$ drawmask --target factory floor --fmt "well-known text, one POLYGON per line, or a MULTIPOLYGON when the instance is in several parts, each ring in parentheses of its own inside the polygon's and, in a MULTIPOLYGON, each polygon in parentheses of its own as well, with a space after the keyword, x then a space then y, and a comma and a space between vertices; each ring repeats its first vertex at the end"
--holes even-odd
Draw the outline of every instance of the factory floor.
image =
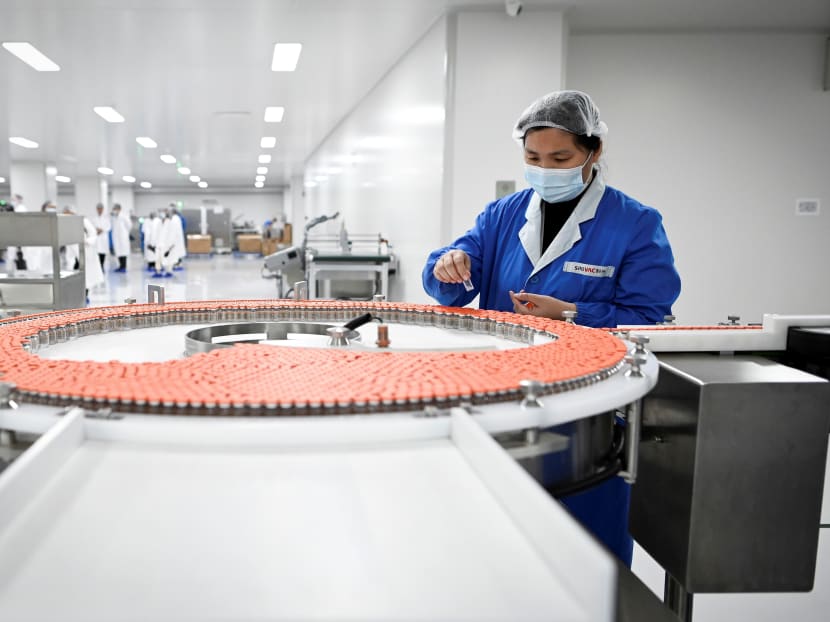
MULTIPOLYGON (((89 306, 100 306, 124 303, 125 299, 134 298, 138 303, 147 301, 147 285, 164 285, 166 301, 221 299, 244 299, 277 297, 276 280, 261 278, 262 258, 256 255, 233 255, 191 256, 184 261, 184 269, 173 273, 172 278, 153 278, 151 273, 146 271, 139 255, 132 255, 129 260, 127 273, 113 273, 111 265, 107 266, 105 283, 89 292, 89 306)), ((815 586, 812 592, 796 594, 763 594, 695 595, 693 620, 697 622, 778 622, 784 618, 804 622, 824 622, 830 610, 830 459, 825 486, 815 586)), ((635 545, 633 571, 653 591, 662 597, 664 574, 659 565, 641 548, 635 545)), ((8 447, 0 448, 0 459, 11 460, 18 452, 8 447)))

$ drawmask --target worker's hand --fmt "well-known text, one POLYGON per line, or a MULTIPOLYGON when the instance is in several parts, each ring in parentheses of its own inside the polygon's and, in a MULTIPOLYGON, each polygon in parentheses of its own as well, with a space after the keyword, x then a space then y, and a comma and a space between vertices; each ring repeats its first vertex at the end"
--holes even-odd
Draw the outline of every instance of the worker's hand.
POLYGON ((561 320, 563 311, 576 311, 576 305, 572 303, 566 302, 553 297, 537 294, 527 293, 523 291, 516 293, 508 291, 516 313, 544 317, 561 320))
POLYGON ((435 264, 433 271, 434 276, 440 281, 446 283, 461 283, 462 281, 471 277, 470 268, 470 258, 463 250, 453 249, 441 256, 435 264))

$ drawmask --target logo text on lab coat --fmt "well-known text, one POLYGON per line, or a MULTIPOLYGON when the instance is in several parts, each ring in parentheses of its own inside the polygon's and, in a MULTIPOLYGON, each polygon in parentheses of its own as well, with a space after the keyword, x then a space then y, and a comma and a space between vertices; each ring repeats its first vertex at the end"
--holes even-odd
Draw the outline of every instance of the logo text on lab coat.
POLYGON ((612 277, 615 270, 615 266, 600 266, 569 261, 564 264, 563 271, 594 277, 612 277))

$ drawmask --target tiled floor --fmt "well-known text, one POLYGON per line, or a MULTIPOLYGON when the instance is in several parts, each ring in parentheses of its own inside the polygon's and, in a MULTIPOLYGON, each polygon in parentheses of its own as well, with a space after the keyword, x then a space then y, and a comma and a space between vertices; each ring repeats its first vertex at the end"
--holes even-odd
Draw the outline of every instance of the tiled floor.
POLYGON ((146 271, 140 256, 135 254, 128 259, 128 270, 125 274, 112 272, 109 264, 105 274, 106 282, 89 292, 90 306, 122 304, 126 298, 135 298, 137 302, 147 302, 147 284, 163 285, 165 289, 165 299, 171 301, 226 299, 272 298, 277 296, 276 280, 262 277, 263 259, 257 255, 233 255, 191 256, 183 261, 183 270, 173 272, 172 278, 153 278, 151 272, 146 271))

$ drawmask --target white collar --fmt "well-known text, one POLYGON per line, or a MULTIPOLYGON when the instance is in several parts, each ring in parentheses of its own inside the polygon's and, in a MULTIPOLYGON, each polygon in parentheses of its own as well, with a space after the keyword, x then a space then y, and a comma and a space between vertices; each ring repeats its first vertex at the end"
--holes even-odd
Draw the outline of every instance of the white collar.
POLYGON ((601 168, 594 166, 594 179, 572 213, 543 254, 541 252, 541 198, 535 191, 532 195, 525 212, 526 222, 519 232, 519 238, 528 257, 533 264, 532 276, 569 250, 581 239, 580 224, 594 218, 597 208, 606 188, 604 177, 601 168))

